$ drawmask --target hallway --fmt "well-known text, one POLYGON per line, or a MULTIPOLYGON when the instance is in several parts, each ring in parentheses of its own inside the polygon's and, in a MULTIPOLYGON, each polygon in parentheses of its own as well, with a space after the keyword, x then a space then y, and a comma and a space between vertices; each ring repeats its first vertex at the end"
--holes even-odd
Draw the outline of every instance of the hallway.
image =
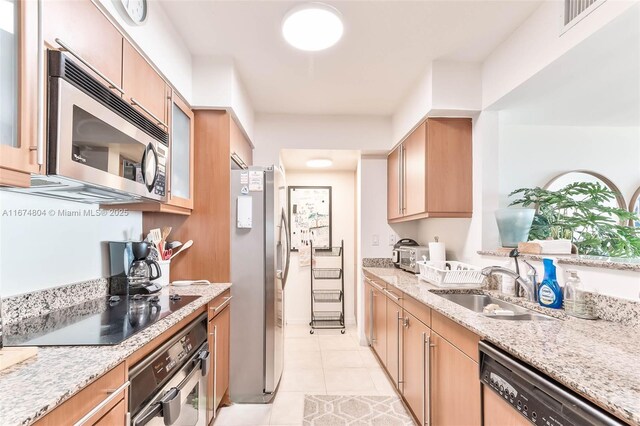
POLYGON ((396 392, 384 373, 369 347, 359 345, 355 326, 348 328, 346 334, 341 335, 338 330, 316 330, 312 336, 307 325, 289 325, 286 329, 284 370, 279 389, 273 404, 238 404, 223 408, 215 422, 215 426, 234 426, 303 425, 304 395, 345 395, 396 396, 396 392))

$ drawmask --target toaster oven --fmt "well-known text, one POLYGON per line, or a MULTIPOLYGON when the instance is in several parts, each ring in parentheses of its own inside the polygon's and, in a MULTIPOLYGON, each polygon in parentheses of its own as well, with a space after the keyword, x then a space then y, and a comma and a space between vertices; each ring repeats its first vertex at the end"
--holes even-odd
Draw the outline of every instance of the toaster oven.
POLYGON ((415 274, 419 274, 419 267, 417 261, 423 260, 423 256, 426 256, 429 260, 429 251, 428 247, 422 246, 403 246, 399 248, 400 260, 400 268, 404 270, 415 274))

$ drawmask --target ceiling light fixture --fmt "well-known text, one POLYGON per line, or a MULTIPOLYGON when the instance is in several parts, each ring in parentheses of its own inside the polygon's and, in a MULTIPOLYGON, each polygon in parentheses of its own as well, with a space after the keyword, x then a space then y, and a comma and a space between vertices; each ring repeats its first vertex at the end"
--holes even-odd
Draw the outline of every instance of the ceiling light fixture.
POLYGON ((306 166, 310 168, 327 168, 333 165, 333 164, 332 160, 328 159, 312 159, 307 161, 306 162, 306 166))
POLYGON ((282 33, 285 40, 294 47, 306 51, 318 51, 326 49, 332 46, 338 42, 342 36, 343 32, 343 25, 340 12, 336 9, 323 3, 309 3, 294 8, 287 13, 284 18, 282 24, 282 33))

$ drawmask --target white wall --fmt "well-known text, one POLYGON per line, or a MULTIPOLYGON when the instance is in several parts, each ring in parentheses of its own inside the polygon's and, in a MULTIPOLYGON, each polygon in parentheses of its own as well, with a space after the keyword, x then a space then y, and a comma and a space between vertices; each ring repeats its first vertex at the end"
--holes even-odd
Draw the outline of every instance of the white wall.
POLYGON ((121 29, 126 32, 144 53, 158 68, 188 102, 191 102, 193 90, 192 89, 192 62, 191 55, 186 45, 176 30, 159 2, 148 1, 148 18, 143 26, 130 25, 121 15, 116 5, 116 1, 110 0, 96 0, 97 4, 108 13, 121 29))
POLYGON ((387 152, 390 146, 391 134, 391 122, 389 117, 377 116, 323 116, 280 114, 258 114, 255 121, 254 164, 261 165, 278 164, 280 149, 350 149, 361 150, 365 152, 387 152))
POLYGON ((589 36, 638 2, 637 0, 611 0, 603 2, 600 6, 561 36, 563 0, 543 1, 541 6, 507 39, 496 48, 483 63, 482 74, 482 108, 487 108, 589 36))
MULTIPOLYGON (((355 255, 356 251, 355 242, 356 230, 356 173, 352 171, 318 172, 307 172, 287 171, 286 176, 287 186, 332 186, 332 244, 337 246, 343 238, 345 247, 344 254, 345 268, 344 272, 345 292, 345 319, 348 324, 355 324, 354 295, 356 267, 355 255)), ((289 324, 308 324, 310 317, 310 266, 299 267, 298 252, 292 252, 288 282, 285 291, 285 315, 289 324)), ((325 281, 333 286, 340 282, 325 281)), ((323 262, 329 262, 336 259, 326 258, 323 262)), ((330 267, 327 263, 323 266, 330 267)))
POLYGON ((362 215, 361 220, 361 236, 362 258, 390 258, 394 243, 390 243, 390 238, 395 242, 400 238, 406 237, 416 239, 418 226, 416 222, 390 225, 387 222, 387 164, 386 157, 364 157, 361 161, 361 179, 362 183, 361 194, 362 215), (373 244, 374 236, 378 236, 378 246, 373 244))
POLYGON ((193 61, 193 80, 194 92, 192 102, 192 107, 217 108, 230 110, 235 115, 240 126, 250 140, 254 142, 254 112, 249 98, 245 90, 239 75, 231 58, 194 56, 193 61))
POLYGON ((508 205, 508 194, 516 188, 543 186, 552 178, 567 171, 580 169, 593 171, 601 174, 610 179, 619 188, 627 203, 640 185, 640 127, 551 126, 506 124, 501 119, 500 128, 500 159, 499 163, 500 177, 500 202, 503 207, 508 205))
POLYGON ((93 205, 69 202, 16 193, 0 192, 0 296, 5 297, 81 281, 85 281, 108 276, 108 255, 102 243, 106 241, 120 241, 141 238, 141 212, 130 212, 128 216, 93 216, 67 217, 60 215, 60 210, 84 213, 85 209, 96 213, 97 207, 93 205), (27 210, 44 213, 44 216, 14 215, 21 210, 27 210))

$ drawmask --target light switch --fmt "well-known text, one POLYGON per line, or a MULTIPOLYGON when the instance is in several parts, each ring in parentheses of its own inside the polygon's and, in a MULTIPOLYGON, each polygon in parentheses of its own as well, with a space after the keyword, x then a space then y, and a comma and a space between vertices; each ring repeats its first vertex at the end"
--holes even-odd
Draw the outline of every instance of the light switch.
POLYGON ((248 228, 252 228, 252 197, 247 195, 243 196, 239 196, 237 199, 237 228, 245 229, 248 228))
POLYGON ((379 246, 379 235, 377 234, 373 234, 372 239, 372 245, 375 246, 379 246))
POLYGON ((396 235, 394 234, 390 234, 389 237, 389 245, 391 246, 395 245, 396 241, 396 235))

